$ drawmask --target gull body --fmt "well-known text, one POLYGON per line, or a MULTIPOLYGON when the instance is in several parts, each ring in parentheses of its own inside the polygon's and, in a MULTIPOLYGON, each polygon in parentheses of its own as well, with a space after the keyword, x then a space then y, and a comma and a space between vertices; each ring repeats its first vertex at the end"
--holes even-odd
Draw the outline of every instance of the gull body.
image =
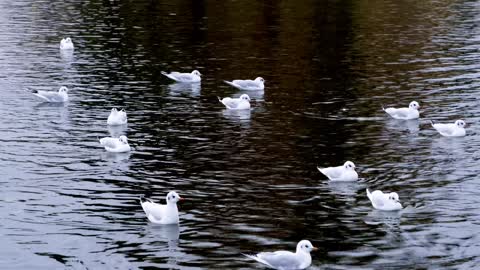
POLYGON ((218 98, 221 103, 228 109, 233 110, 243 110, 250 109, 250 98, 247 94, 243 94, 238 98, 233 98, 227 97, 222 99, 218 98))
POLYGON ((349 161, 347 161, 341 166, 333 167, 321 168, 317 167, 318 170, 323 174, 333 181, 354 181, 358 180, 358 174, 355 170, 355 166, 353 162, 349 161))
POLYGON ((123 125, 127 123, 127 118, 126 111, 123 109, 119 111, 115 108, 112 108, 111 112, 107 120, 107 124, 110 125, 123 125))
POLYGON ((385 112, 391 116, 392 118, 402 120, 407 120, 418 119, 419 117, 419 113, 418 108, 419 110, 420 106, 417 101, 413 101, 409 104, 409 108, 392 108, 394 107, 388 108, 382 108, 385 112))
POLYGON ((399 200, 399 195, 395 192, 388 193, 384 193, 380 190, 376 190, 372 193, 367 189, 366 188, 367 196, 371 202, 373 207, 376 209, 386 211, 393 211, 400 210, 403 208, 399 200))
POLYGON ((126 152, 130 151, 131 149, 128 143, 128 140, 126 136, 123 135, 118 138, 108 137, 102 138, 99 140, 101 145, 109 152, 119 153, 126 152))
POLYGON ((57 91, 49 91, 33 90, 32 92, 35 96, 39 97, 47 102, 58 103, 64 102, 68 101, 68 88, 64 86, 63 86, 57 91))
POLYGON ((73 50, 74 48, 74 46, 72 41, 68 36, 67 38, 63 38, 60 43, 60 49, 63 50, 73 50))
POLYGON ((140 201, 142 207, 146 215, 150 222, 157 224, 165 224, 163 225, 172 224, 179 224, 179 218, 177 204, 178 201, 183 200, 175 191, 170 191, 166 197, 166 205, 159 204, 154 202, 150 199, 145 199, 141 198, 140 201))
POLYGON ((311 257, 310 252, 318 249, 312 246, 311 241, 303 240, 298 243, 296 248, 296 252, 284 251, 266 252, 262 252, 255 255, 250 255, 244 254, 244 255, 273 269, 282 270, 291 270, 304 269, 310 266, 312 261, 311 257))
POLYGON ((458 120, 454 122, 456 123, 444 124, 439 123, 435 124, 434 124, 432 120, 431 123, 432 127, 436 129, 436 131, 442 135, 442 136, 451 137, 456 137, 465 136, 466 134, 465 128, 464 128, 466 124, 463 120, 458 120))
POLYGON ((224 82, 232 86, 242 90, 248 90, 252 91, 259 90, 264 90, 264 84, 265 80, 261 77, 258 77, 254 80, 242 80, 224 81, 224 82))
POLYGON ((201 82, 201 75, 199 71, 195 70, 190 73, 185 73, 175 72, 167 73, 162 71, 161 74, 169 78, 178 82, 185 83, 196 83, 201 82))

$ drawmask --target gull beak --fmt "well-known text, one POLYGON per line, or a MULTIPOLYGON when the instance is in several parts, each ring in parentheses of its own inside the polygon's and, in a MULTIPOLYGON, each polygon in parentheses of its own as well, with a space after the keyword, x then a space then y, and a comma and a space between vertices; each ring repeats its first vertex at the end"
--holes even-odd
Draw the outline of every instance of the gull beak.
POLYGON ((185 199, 186 198, 180 197, 179 196, 179 201, 184 201, 185 199))
POLYGON ((314 248, 311 250, 316 251, 319 249, 317 247, 312 247, 314 248))

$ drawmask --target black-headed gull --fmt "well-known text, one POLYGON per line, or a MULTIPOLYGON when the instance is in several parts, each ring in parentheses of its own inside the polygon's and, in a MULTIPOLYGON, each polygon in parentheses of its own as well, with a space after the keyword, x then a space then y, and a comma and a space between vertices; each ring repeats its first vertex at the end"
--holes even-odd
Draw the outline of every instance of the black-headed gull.
POLYGON ((73 50, 74 48, 74 46, 72 41, 68 36, 67 38, 63 38, 60 43, 60 49, 63 50, 73 50))
POLYGON ((123 135, 118 138, 108 137, 102 138, 99 140, 101 145, 109 152, 119 153, 126 152, 130 151, 131 149, 128 143, 128 140, 126 136, 123 135))
POLYGON ((232 86, 242 90, 248 90, 252 91, 257 90, 264 90, 264 84, 265 80, 261 77, 258 77, 254 80, 242 80, 224 81, 224 82, 232 86))
POLYGON ((178 82, 185 83, 197 83, 201 81, 201 75, 199 71, 195 70, 190 73, 185 73, 175 72, 167 73, 163 71, 162 70, 161 74, 169 78, 178 82))
POLYGON ((318 249, 312 245, 310 241, 306 240, 301 240, 297 245, 295 253, 287 251, 263 252, 259 253, 255 255, 250 255, 244 254, 244 255, 261 263, 266 265, 271 268, 281 270, 291 270, 304 269, 310 266, 312 261, 310 252, 318 249))
POLYGON ((178 195, 175 191, 170 191, 166 197, 166 205, 158 204, 149 199, 145 199, 141 198, 140 201, 142 207, 147 217, 152 223, 159 224, 178 224, 179 220, 177 204, 178 200, 179 201, 184 199, 178 195))
POLYGON ((318 170, 323 174, 333 181, 354 181, 358 180, 358 175, 356 171, 355 170, 355 166, 353 162, 350 161, 346 161, 343 166, 331 167, 323 168, 317 167, 318 170))
POLYGON ((219 101, 228 109, 235 110, 243 110, 250 109, 250 98, 247 94, 243 94, 238 98, 233 98, 227 97, 222 99, 218 96, 219 101))
POLYGON ((57 91, 49 91, 33 90, 32 92, 35 96, 39 97, 48 102, 59 103, 68 101, 68 88, 64 86, 63 86, 57 91))
POLYGON ((403 208, 399 200, 399 195, 395 192, 388 193, 384 193, 380 190, 376 190, 372 193, 367 189, 366 188, 367 196, 371 202, 373 207, 376 209, 386 211, 393 211, 400 210, 403 208))
POLYGON ((410 102, 410 103, 408 108, 392 108, 394 107, 388 108, 382 108, 385 112, 391 116, 392 118, 402 120, 407 120, 418 119, 419 117, 419 112, 418 110, 420 107, 419 103, 415 101, 410 102))
POLYGON ((440 123, 436 124, 431 121, 431 125, 443 136, 450 137, 456 137, 465 136, 466 134, 465 128, 464 128, 466 124, 463 120, 458 120, 454 122, 456 123, 446 124, 442 124, 440 123))
POLYGON ((107 120, 107 124, 110 125, 122 125, 127 123, 127 115, 125 110, 123 109, 119 111, 115 108, 112 108, 111 112, 107 120))

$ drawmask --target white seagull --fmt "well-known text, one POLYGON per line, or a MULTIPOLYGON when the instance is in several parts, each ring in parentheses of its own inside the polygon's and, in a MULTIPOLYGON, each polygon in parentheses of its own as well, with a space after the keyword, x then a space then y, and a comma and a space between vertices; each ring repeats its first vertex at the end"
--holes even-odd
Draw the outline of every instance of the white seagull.
POLYGON ((110 125, 122 125, 127 123, 127 115, 125 110, 123 109, 119 111, 115 108, 112 108, 111 112, 107 120, 107 124, 110 125))
POLYGON ((102 138, 99 140, 101 145, 109 152, 119 153, 126 152, 130 151, 131 149, 128 143, 127 137, 123 135, 118 138, 108 137, 102 138))
POLYGON ((162 70, 161 74, 169 78, 178 82, 185 83, 197 83, 201 81, 201 75, 199 71, 195 70, 190 73, 185 73, 175 72, 167 73, 163 71, 162 70))
POLYGON ((418 109, 420 108, 419 102, 413 101, 409 104, 409 108, 382 108, 385 112, 395 119, 404 120, 418 119, 419 117, 419 113, 418 109))
POLYGON ((293 270, 304 269, 310 266, 312 261, 310 252, 318 249, 312 245, 310 241, 306 240, 301 240, 297 245, 295 253, 287 251, 263 252, 259 253, 255 255, 251 255, 243 254, 246 256, 268 266, 268 267, 279 270, 293 270))
POLYGON ((224 82, 232 86, 242 90, 248 90, 252 91, 257 90, 264 90, 264 84, 265 80, 261 77, 258 77, 254 80, 242 80, 224 81, 224 82))
POLYGON ((454 122, 456 123, 450 124, 434 124, 432 120, 431 123, 432 127, 436 129, 442 136, 451 137, 456 137, 465 136, 466 134, 465 128, 464 128, 466 124, 463 120, 458 120, 454 122))
POLYGON ((250 109, 250 98, 247 94, 243 94, 238 98, 232 98, 228 97, 221 99, 219 96, 218 98, 221 103, 226 106, 227 109, 236 110, 243 110, 250 109))
POLYGON ((354 181, 358 180, 358 174, 355 170, 355 166, 353 162, 349 161, 346 161, 343 166, 331 167, 323 168, 317 167, 318 170, 323 174, 333 181, 354 181))
POLYGON ((67 38, 63 38, 60 43, 60 49, 63 50, 73 50, 74 48, 74 46, 72 41, 68 36, 67 38))
POLYGON ((140 202, 143 209, 148 218, 152 223, 159 224, 178 224, 179 222, 178 210, 177 206, 177 202, 184 199, 178 195, 175 191, 171 191, 166 195, 166 199, 167 205, 158 204, 149 199, 144 199, 140 198, 140 202))
POLYGON ((371 193, 368 189, 366 189, 367 195, 372 204, 372 206, 376 209, 386 211, 393 211, 400 210, 403 208, 399 200, 399 195, 395 192, 387 193, 383 193, 383 192, 379 190, 375 190, 375 191, 371 193))
POLYGON ((33 90, 32 92, 35 96, 39 97, 48 102, 59 103, 68 101, 68 88, 64 86, 63 86, 57 91, 49 91, 33 90))

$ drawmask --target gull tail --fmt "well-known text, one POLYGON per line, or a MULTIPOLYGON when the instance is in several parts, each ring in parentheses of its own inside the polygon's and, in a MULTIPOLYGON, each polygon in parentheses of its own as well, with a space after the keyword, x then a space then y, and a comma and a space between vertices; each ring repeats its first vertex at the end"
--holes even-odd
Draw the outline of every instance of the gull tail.
POLYGON ((384 105, 382 103, 382 110, 385 111, 386 110, 384 105))
POLYGON ((232 86, 236 87, 233 83, 233 82, 228 81, 224 80, 224 82, 232 86))
POLYGON ((161 71, 161 74, 167 76, 169 74, 167 72, 163 71, 161 71))
POLYGON ((273 266, 268 262, 261 258, 257 255, 251 255, 243 253, 240 253, 243 255, 258 262, 262 263, 272 268, 277 269, 273 266))
POLYGON ((372 200, 372 196, 368 188, 366 189, 367 197, 368 197, 371 202, 372 200))
POLYGON ((221 102, 222 104, 222 99, 218 96, 217 97, 220 103, 221 102))
POLYGON ((434 127, 434 123, 435 124, 433 120, 429 120, 430 123, 432 127, 434 127))

